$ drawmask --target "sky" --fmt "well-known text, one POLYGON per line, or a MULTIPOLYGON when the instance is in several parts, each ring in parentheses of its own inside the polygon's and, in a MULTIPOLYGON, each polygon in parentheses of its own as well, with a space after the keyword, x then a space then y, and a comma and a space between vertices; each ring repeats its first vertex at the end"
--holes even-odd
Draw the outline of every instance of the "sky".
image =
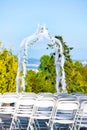
MULTIPOLYGON (((7 48, 12 50, 15 54, 18 54, 19 52, 20 45, 22 41, 25 37, 29 36, 36 32, 38 25, 45 25, 51 35, 54 36, 58 35, 62 36, 67 45, 74 48, 71 53, 72 59, 77 60, 87 60, 87 13, 87 0, 0 0, 0 41, 4 42, 3 43, 3 46, 7 48)), ((40 55, 41 50, 39 47, 40 42, 36 48, 36 50, 32 49, 32 48, 30 49, 35 51, 29 51, 31 52, 31 56, 32 58, 32 54, 37 57, 40 55)))

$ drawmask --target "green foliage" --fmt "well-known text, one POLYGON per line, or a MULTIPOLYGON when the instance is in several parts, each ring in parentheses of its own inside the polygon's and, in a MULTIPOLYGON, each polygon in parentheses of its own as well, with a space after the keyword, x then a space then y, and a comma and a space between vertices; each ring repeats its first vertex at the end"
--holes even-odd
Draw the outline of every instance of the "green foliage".
POLYGON ((74 92, 80 92, 87 93, 87 77, 86 79, 87 75, 87 67, 84 67, 79 61, 73 62, 75 61, 71 62, 73 63, 69 62, 65 64, 66 76, 67 89, 69 93, 74 92))
POLYGON ((31 70, 28 70, 27 73, 25 81, 26 79, 26 92, 33 92, 34 90, 34 86, 36 86, 36 72, 31 70))
POLYGON ((55 38, 59 40, 61 43, 63 47, 63 53, 65 57, 66 62, 67 61, 71 61, 72 60, 70 55, 70 51, 74 48, 73 47, 69 47, 66 43, 65 41, 64 43, 62 36, 55 36, 55 38))
POLYGON ((10 54, 12 53, 6 49, 3 49, 0 53, 0 93, 9 92, 14 92, 16 89, 16 82, 15 82, 17 71, 17 63, 14 56, 10 54))
POLYGON ((37 73, 31 70, 28 71, 26 77, 26 91, 38 93, 41 92, 50 92, 54 93, 56 91, 55 88, 55 73, 54 58, 52 57, 47 55, 43 55, 40 60, 40 64, 38 69, 39 71, 37 73))

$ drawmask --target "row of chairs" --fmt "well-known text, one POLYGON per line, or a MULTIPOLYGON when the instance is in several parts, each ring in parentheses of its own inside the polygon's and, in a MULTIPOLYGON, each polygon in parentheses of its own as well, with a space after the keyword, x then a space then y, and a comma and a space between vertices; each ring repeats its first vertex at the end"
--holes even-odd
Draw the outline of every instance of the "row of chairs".
POLYGON ((83 94, 77 94, 75 93, 71 94, 63 93, 59 94, 45 93, 41 93, 37 94, 33 93, 6 93, 2 95, 0 95, 0 130, 87 130, 87 95, 83 94))

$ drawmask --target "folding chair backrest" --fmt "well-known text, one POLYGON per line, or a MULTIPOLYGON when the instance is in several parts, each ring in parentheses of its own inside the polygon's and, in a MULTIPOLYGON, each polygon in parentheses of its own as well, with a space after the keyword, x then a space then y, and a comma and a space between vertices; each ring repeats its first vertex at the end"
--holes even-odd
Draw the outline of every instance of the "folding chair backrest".
POLYGON ((30 117, 31 116, 33 111, 33 107, 35 103, 35 101, 36 99, 32 97, 21 97, 18 102, 17 104, 16 113, 17 115, 21 117, 22 116, 26 117, 30 117))
POLYGON ((86 113, 87 115, 87 101, 83 101, 81 105, 81 110, 84 112, 82 113, 86 113))
POLYGON ((41 96, 43 97, 38 98, 35 103, 34 107, 34 111, 33 118, 40 119, 50 119, 52 115, 53 110, 55 105, 55 99, 51 97, 45 97, 41 96))
POLYGON ((57 108, 57 109, 64 110, 73 110, 78 109, 78 102, 74 101, 58 101, 57 108))
POLYGON ((8 95, 3 95, 2 98, 1 102, 0 113, 7 114, 14 114, 15 108, 18 98, 16 96, 8 95))

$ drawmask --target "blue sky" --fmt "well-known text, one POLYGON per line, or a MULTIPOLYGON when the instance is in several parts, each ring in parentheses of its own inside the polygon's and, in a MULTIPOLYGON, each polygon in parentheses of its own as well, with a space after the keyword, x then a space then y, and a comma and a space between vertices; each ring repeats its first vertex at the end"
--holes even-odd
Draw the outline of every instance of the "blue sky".
MULTIPOLYGON (((86 54, 87 56, 87 0, 42 0, 44 1, 38 0, 0 0, 0 41, 2 41, 5 47, 13 50, 13 52, 18 54, 20 44, 23 39, 28 36, 33 34, 36 31, 38 24, 42 24, 41 25, 45 24, 48 29, 48 30, 52 36, 59 35, 61 35, 66 43, 70 46, 74 48, 71 54, 73 59, 81 60, 87 59, 86 54)), ((33 51, 33 54, 38 55, 40 51, 33 51)))

